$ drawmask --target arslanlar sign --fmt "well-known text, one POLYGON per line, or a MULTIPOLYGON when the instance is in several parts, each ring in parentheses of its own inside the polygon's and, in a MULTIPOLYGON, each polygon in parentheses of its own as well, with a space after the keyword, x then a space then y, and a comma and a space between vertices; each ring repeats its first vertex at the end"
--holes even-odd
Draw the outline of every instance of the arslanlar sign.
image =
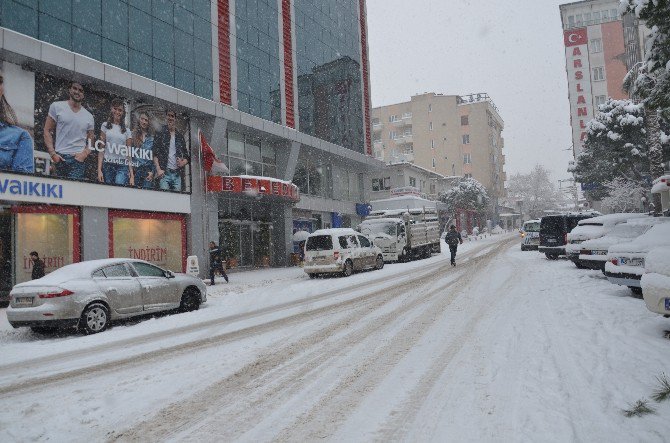
POLYGON ((581 152, 586 135, 586 125, 593 115, 592 105, 590 101, 592 96, 588 48, 587 44, 588 40, 587 28, 568 30, 564 32, 564 42, 566 53, 567 70, 569 89, 569 97, 571 109, 571 118, 573 130, 573 144, 576 155, 581 152))

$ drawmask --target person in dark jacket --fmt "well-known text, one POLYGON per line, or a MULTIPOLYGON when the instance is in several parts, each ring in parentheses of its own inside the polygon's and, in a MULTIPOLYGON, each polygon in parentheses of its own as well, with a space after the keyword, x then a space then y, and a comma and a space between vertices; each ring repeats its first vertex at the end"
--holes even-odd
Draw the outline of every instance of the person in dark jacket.
POLYGON ((209 251, 210 257, 210 279, 211 285, 215 285, 215 280, 214 278, 216 270, 223 276, 226 282, 230 281, 224 269, 223 262, 219 248, 215 242, 211 241, 209 245, 210 247, 209 251))
POLYGON ((451 225, 449 230, 445 237, 445 241, 449 247, 451 255, 451 265, 456 267, 455 259, 458 245, 463 243, 461 235, 456 229, 456 225, 451 225))
POLYGON ((32 272, 31 277, 33 280, 41 278, 45 276, 44 262, 40 259, 38 254, 35 250, 30 253, 30 258, 33 263, 32 268, 32 272))
POLYGON ((172 110, 167 110, 166 115, 167 125, 155 135, 153 146, 153 158, 155 169, 155 176, 158 181, 159 189, 168 190, 182 191, 185 179, 185 166, 189 164, 190 155, 187 148, 185 138, 176 128, 176 113, 172 110))

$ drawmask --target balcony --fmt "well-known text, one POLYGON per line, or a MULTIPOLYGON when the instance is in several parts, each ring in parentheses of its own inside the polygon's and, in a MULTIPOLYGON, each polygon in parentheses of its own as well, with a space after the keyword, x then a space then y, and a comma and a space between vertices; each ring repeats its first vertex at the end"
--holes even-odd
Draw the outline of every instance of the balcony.
POLYGON ((380 139, 375 139, 374 141, 373 139, 373 144, 375 147, 379 147, 383 146, 383 141, 380 139))
POLYGON ((381 131, 383 127, 383 126, 381 122, 376 122, 378 123, 373 123, 372 127, 373 129, 373 131, 381 131))
POLYGON ((410 134, 404 134, 403 137, 405 142, 408 143, 413 143, 413 134, 409 133, 410 134))

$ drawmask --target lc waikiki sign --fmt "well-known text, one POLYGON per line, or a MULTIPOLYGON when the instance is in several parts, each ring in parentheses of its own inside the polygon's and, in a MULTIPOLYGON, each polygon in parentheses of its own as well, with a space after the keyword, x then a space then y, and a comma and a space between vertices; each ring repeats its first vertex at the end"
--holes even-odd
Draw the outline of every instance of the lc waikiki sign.
POLYGON ((586 135, 586 123, 593 118, 591 83, 589 57, 587 44, 588 40, 587 28, 569 30, 564 32, 564 42, 566 53, 566 69, 568 77, 569 93, 569 98, 571 109, 571 123, 573 134, 573 144, 576 156, 581 152, 586 135))

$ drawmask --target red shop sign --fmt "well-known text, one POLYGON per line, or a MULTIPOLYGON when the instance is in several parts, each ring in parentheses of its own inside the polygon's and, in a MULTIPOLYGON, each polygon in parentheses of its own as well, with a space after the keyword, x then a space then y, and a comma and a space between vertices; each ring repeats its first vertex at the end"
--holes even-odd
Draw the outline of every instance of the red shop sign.
POLYGON ((223 192, 228 193, 272 195, 294 201, 299 201, 299 191, 296 185, 287 182, 269 178, 240 176, 207 176, 206 192, 219 193, 223 192))

